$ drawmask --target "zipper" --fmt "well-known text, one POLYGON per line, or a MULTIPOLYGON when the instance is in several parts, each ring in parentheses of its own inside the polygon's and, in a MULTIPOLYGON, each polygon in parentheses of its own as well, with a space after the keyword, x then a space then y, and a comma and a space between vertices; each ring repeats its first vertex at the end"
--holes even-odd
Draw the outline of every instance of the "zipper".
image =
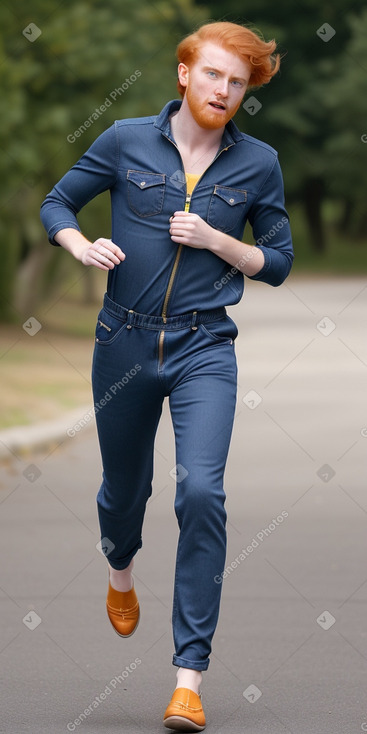
MULTIPOLYGON (((178 265, 178 264, 183 246, 184 245, 180 244, 177 251, 175 261, 171 273, 165 296, 164 302, 162 310, 162 317, 166 319, 168 303, 171 293, 172 288, 178 265)), ((189 213, 191 199, 191 195, 187 193, 185 200, 185 207, 184 211, 189 213)))
POLYGON ((99 319, 98 321, 101 327, 105 328, 108 332, 111 332, 111 327, 107 326, 106 324, 99 319))
MULTIPOLYGON (((180 259, 183 246, 181 243, 178 248, 172 269, 166 291, 161 316, 165 324, 167 320, 167 315, 168 305, 180 259)), ((164 336, 165 332, 162 330, 159 336, 158 355, 159 353, 159 366, 162 366, 163 362, 164 336)), ((220 151, 215 157, 208 167, 204 171, 196 183, 195 186, 199 183, 201 179, 211 165, 216 161, 220 154, 233 145, 233 142, 230 145, 220 151)), ((186 193, 184 211, 189 212, 191 200, 191 195, 186 193)), ((175 146, 180 154, 178 147, 171 139, 166 136, 169 141, 175 146)))
MULTIPOLYGON (((167 317, 167 308, 171 293, 182 250, 183 246, 181 243, 178 247, 175 260, 173 266, 170 276, 168 284, 162 309, 162 314, 163 322, 166 323, 167 317)), ((164 333, 166 333, 162 330, 159 336, 159 364, 162 365, 163 361, 164 333)), ((190 206, 191 198, 191 194, 186 194, 185 203, 185 207, 184 211, 188 213, 190 206)))

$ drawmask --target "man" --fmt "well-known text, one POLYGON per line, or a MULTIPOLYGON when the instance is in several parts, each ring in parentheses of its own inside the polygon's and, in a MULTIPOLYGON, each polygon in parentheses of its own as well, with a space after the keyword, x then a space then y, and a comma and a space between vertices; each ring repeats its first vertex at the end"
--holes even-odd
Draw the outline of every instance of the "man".
POLYGON ((158 116, 118 121, 103 133, 47 196, 42 206, 42 218, 51 243, 61 245, 85 265, 92 265, 108 272, 107 294, 98 317, 92 374, 94 400, 97 405, 113 385, 113 395, 96 414, 104 474, 97 498, 101 536, 109 540, 107 613, 114 628, 122 638, 134 633, 141 615, 132 577, 133 558, 142 546, 142 527, 146 504, 151 493, 154 441, 164 397, 168 396, 175 434, 177 475, 175 510, 180 530, 176 562, 172 621, 175 650, 172 663, 178 667, 176 688, 164 717, 165 727, 183 731, 200 731, 206 727, 200 692, 203 671, 208 668, 211 643, 218 619, 221 587, 217 582, 225 565, 226 538, 223 478, 234 418, 237 370, 234 343, 238 330, 224 308, 241 300, 245 276, 277 286, 288 276, 294 256, 284 199, 282 177, 276 151, 264 143, 240 132, 231 119, 241 104, 247 88, 267 83, 280 67, 274 41, 266 43, 249 29, 230 22, 205 24, 178 45, 178 88, 183 99, 169 102, 158 116), (101 237, 90 243, 81 233, 75 215, 91 198, 110 188, 112 208, 112 239, 101 237), (246 219, 252 224, 256 247, 241 242, 246 219))

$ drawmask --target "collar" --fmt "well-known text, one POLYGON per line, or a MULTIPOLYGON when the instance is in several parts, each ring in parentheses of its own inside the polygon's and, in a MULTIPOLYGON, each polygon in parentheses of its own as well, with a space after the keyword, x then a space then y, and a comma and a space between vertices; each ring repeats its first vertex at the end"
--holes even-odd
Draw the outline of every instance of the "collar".
MULTIPOLYGON (((156 118, 154 125, 157 128, 167 137, 173 142, 174 142, 172 135, 169 117, 173 112, 178 110, 181 106, 182 102, 179 98, 168 102, 164 107, 156 118)), ((225 126, 220 147, 226 147, 241 141, 243 139, 241 133, 232 119, 225 126)))

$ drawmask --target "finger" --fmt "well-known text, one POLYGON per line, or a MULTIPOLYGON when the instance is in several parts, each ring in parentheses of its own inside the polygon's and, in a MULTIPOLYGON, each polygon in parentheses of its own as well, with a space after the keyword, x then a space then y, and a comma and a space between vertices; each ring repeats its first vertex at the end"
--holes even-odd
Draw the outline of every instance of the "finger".
POLYGON ((188 212, 184 211, 178 211, 173 214, 174 219, 187 220, 191 220, 200 219, 200 218, 195 212, 189 211, 188 212))
POLYGON ((171 226, 179 226, 181 227, 193 229, 196 224, 195 220, 192 218, 188 219, 187 217, 183 217, 179 216, 174 218, 171 224, 171 226))
POLYGON ((85 264, 89 266, 93 266, 105 271, 109 271, 111 269, 110 268, 103 264, 97 261, 92 258, 88 258, 88 259, 85 264))
POLYGON ((89 255, 90 253, 90 259, 93 261, 92 264, 99 263, 104 264, 108 269, 112 269, 115 265, 115 264, 119 264, 120 261, 118 260, 114 262, 112 260, 112 254, 108 255, 104 253, 97 249, 91 249, 89 255))
POLYGON ((174 222, 173 222, 169 230, 170 234, 178 235, 186 231, 186 228, 178 223, 174 222))
POLYGON ((100 250, 105 256, 110 258, 114 260, 114 262, 118 263, 125 259, 125 254, 121 251, 119 247, 115 246, 116 249, 108 248, 104 247, 100 250))
POLYGON ((121 260, 125 259, 125 254, 118 245, 117 245, 112 242, 106 244, 107 249, 111 252, 121 260))
POLYGON ((171 233, 176 236, 185 236, 188 234, 188 230, 185 228, 181 226, 177 226, 175 227, 171 227, 171 233))
POLYGON ((110 260, 106 258, 100 259, 93 255, 91 255, 90 260, 90 264, 104 270, 110 270, 114 268, 115 264, 110 260))
POLYGON ((97 248, 102 247, 109 252, 111 252, 118 257, 120 261, 125 259, 125 255, 119 246, 115 244, 112 240, 104 238, 99 238, 92 244, 97 248))
POLYGON ((109 250, 104 247, 103 248, 101 247, 101 248, 96 250, 96 252, 105 258, 115 263, 115 264, 119 264, 120 260, 120 258, 113 252, 109 250))
POLYGON ((182 240, 183 239, 187 239, 187 234, 185 231, 181 230, 178 230, 171 233, 171 238, 176 240, 178 239, 182 240))
POLYGON ((181 234, 189 235, 190 233, 192 234, 194 230, 194 226, 188 223, 182 223, 177 222, 172 224, 170 230, 171 233, 176 235, 181 234))
POLYGON ((92 247, 95 251, 100 253, 110 260, 111 260, 116 264, 118 264, 125 259, 125 255, 119 247, 113 243, 109 241, 104 245, 100 245, 96 246, 96 242, 92 247))

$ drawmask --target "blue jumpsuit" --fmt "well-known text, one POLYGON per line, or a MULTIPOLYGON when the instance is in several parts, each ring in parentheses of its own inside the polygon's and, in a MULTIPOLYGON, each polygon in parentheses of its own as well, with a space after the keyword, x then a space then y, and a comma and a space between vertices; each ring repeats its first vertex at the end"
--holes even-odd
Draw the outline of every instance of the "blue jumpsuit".
POLYGON ((278 287, 291 271, 293 252, 288 216, 284 206, 283 180, 276 151, 268 145, 239 131, 232 120, 226 125, 218 152, 195 186, 192 196, 187 196, 182 159, 171 133, 170 116, 182 103, 174 99, 156 116, 119 120, 100 135, 85 153, 48 194, 41 208, 41 217, 52 245, 56 232, 68 226, 79 230, 76 214, 90 199, 110 189, 112 218, 111 238, 127 256, 125 260, 108 273, 107 292, 97 320, 92 372, 93 395, 103 467, 103 480, 96 499, 102 538, 108 538, 106 554, 112 567, 123 570, 142 546, 142 529, 146 503, 152 491, 154 441, 164 398, 168 396, 175 436, 176 460, 176 484, 175 509, 180 531, 177 551, 172 620, 175 651, 173 665, 206 671, 219 612, 221 584, 217 582, 224 568, 226 549, 226 516, 223 478, 232 429, 236 399, 237 370, 234 341, 239 332, 224 308, 241 300, 244 286, 244 274, 208 250, 175 244, 169 234, 169 218, 177 209, 196 213, 213 227, 241 240, 247 219, 251 225, 256 242, 264 254, 265 264, 253 278, 278 287))

